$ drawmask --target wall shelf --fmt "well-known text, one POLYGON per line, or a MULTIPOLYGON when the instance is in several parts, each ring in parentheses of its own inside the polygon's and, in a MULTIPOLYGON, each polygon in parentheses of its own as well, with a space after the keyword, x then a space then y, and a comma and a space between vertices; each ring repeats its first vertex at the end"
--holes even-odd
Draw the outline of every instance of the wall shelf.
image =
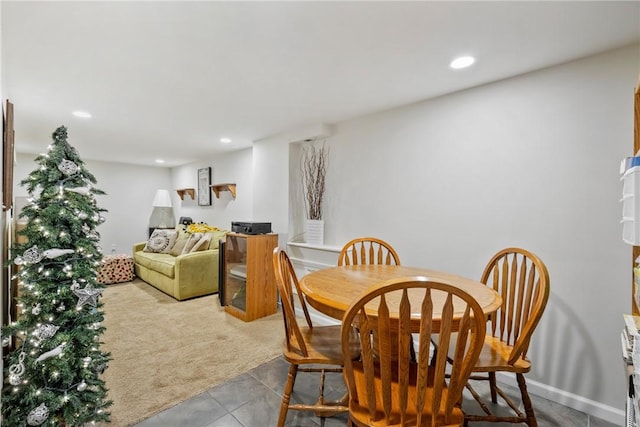
POLYGON ((218 197, 219 199, 219 192, 222 191, 227 191, 231 192, 233 198, 235 199, 236 195, 236 184, 234 183, 223 183, 225 184, 220 184, 210 185, 211 189, 215 194, 217 199, 218 197))
POLYGON ((191 188, 185 188, 183 189, 177 189, 176 191, 181 199, 182 200, 184 200, 184 196, 187 195, 189 195, 193 201, 195 198, 195 189, 191 188))

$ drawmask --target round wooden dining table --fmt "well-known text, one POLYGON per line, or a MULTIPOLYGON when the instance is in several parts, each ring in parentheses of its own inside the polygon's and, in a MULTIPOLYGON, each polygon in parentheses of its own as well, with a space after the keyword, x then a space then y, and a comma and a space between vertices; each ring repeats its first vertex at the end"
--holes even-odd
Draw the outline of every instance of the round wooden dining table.
MULTIPOLYGON (((491 288, 478 281, 445 272, 421 268, 392 265, 347 265, 318 270, 303 276, 300 280, 300 287, 308 303, 318 311, 337 320, 341 320, 350 305, 370 287, 392 279, 422 277, 435 281, 450 284, 469 293, 480 305, 485 315, 492 313, 498 309, 502 302, 501 296, 491 288)), ((424 294, 410 292, 409 297, 412 301, 411 305, 419 308, 424 294)), ((398 299, 388 298, 389 307, 391 312, 397 312, 400 296, 398 292, 398 299)), ((437 313, 445 301, 434 295, 434 310, 437 318, 437 313)), ((455 309, 456 304, 454 300, 455 317, 461 317, 463 313, 455 309)))

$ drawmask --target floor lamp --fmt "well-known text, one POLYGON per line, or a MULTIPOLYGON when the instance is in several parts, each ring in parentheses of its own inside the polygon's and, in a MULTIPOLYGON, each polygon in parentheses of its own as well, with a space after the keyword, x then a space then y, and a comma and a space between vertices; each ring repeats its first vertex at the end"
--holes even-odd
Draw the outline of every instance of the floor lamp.
POLYGON ((171 199, 168 190, 164 189, 158 189, 155 194, 152 205, 153 209, 149 221, 149 236, 151 235, 154 229, 159 228, 163 229, 170 228, 175 228, 175 219, 172 207, 171 199))

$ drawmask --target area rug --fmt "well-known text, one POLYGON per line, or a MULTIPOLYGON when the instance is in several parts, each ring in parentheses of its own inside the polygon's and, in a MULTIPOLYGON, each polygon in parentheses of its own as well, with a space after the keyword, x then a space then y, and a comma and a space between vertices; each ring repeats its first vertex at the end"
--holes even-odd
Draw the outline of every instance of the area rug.
POLYGON ((109 390, 108 396, 112 401, 110 426, 130 426, 276 357, 281 353, 281 346, 284 335, 281 313, 246 323, 224 312, 216 294, 179 302, 140 280, 130 282, 107 286, 101 297, 104 304, 106 333, 102 336, 104 344, 101 349, 110 352, 113 358, 103 376, 109 390))

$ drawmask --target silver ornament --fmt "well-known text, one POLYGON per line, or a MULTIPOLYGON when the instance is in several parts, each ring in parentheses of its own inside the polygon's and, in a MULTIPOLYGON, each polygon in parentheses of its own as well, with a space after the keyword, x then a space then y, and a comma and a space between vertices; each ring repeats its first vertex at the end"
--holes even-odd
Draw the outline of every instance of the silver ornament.
POLYGON ((22 265, 24 262, 22 258, 23 257, 18 256, 14 259, 14 263, 17 265, 22 265))
POLYGON ((38 263, 42 260, 43 256, 43 255, 40 251, 37 246, 33 246, 24 252, 22 256, 22 259, 24 263, 38 263))
POLYGON ((9 380, 12 385, 16 385, 20 384, 22 375, 24 374, 25 368, 24 363, 23 363, 26 356, 25 352, 21 352, 18 359, 18 363, 10 366, 9 369, 9 380))
POLYGON ((80 391, 84 391, 87 387, 87 383, 83 380, 79 385, 78 383, 77 390, 80 391))
POLYGON ((41 311, 41 307, 40 303, 37 303, 36 306, 33 307, 31 311, 33 313, 31 314, 38 315, 41 311))
POLYGON ((38 407, 34 409, 29 413, 27 417, 27 421, 28 425, 32 426, 36 426, 40 425, 46 421, 49 415, 49 411, 46 405, 43 403, 38 406, 38 407))
POLYGON ((52 324, 45 324, 41 325, 34 330, 33 335, 39 342, 45 339, 52 338, 60 327, 52 324))
POLYGON ((73 162, 69 160, 64 159, 58 166, 58 169, 65 175, 69 176, 74 174, 78 172, 78 166, 73 162))
POLYGON ((19 385, 22 381, 21 377, 19 375, 13 374, 9 374, 9 382, 10 384, 15 386, 19 385))
POLYGON ((86 357, 82 359, 84 364, 88 365, 92 360, 92 358, 87 356, 88 357, 86 357))
POLYGON ((40 355, 34 362, 38 363, 47 359, 53 357, 60 355, 66 345, 66 342, 64 342, 58 346, 52 350, 51 350, 40 355))
POLYGON ((95 367, 96 372, 100 373, 100 374, 104 373, 104 372, 109 366, 109 364, 108 363, 104 363, 95 367))
POLYGON ((74 192, 86 196, 90 194, 90 190, 92 190, 88 187, 76 187, 74 188, 64 188, 65 191, 74 192))
POLYGON ((41 254, 45 257, 51 259, 59 257, 67 254, 71 254, 75 251, 71 249, 62 249, 54 248, 52 249, 46 250, 41 254))
POLYGON ((97 302, 99 297, 103 291, 103 289, 94 289, 91 284, 87 284, 84 289, 72 288, 73 293, 79 298, 77 303, 76 308, 82 308, 86 303, 96 308, 97 302))

